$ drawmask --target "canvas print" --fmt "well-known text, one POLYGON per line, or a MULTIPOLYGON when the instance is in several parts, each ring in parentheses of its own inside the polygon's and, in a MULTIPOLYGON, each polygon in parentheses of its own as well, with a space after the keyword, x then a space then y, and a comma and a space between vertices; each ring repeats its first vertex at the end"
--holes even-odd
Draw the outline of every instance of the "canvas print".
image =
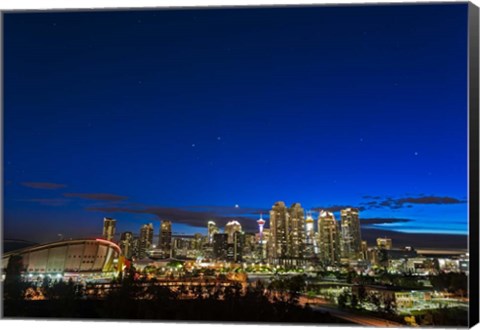
POLYGON ((469 101, 469 3, 445 4, 259 7, 3 12, 3 197, 2 311, 5 318, 237 322, 365 326, 370 327, 469 326, 469 307, 479 293, 469 290, 469 274, 477 260, 469 258, 469 101))

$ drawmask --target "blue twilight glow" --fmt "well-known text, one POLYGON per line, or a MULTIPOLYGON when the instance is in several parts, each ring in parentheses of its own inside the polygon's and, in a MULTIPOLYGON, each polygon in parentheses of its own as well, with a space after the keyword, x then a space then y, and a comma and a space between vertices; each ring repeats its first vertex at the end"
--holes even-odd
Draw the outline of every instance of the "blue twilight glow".
POLYGON ((117 218, 117 231, 133 230, 136 234, 143 223, 152 221, 158 233, 158 219, 171 219, 175 233, 205 233, 207 221, 213 218, 222 228, 229 218, 239 220, 245 229, 257 230, 256 221, 262 211, 268 224, 268 210, 275 201, 300 202, 305 209, 359 206, 362 219, 385 218, 385 222, 365 223, 364 227, 405 232, 467 234, 467 4, 442 5, 360 6, 236 9, 47 13, 7 13, 4 17, 4 130, 5 237, 30 239, 37 241, 56 239, 59 233, 68 238, 100 234, 104 215, 117 218))

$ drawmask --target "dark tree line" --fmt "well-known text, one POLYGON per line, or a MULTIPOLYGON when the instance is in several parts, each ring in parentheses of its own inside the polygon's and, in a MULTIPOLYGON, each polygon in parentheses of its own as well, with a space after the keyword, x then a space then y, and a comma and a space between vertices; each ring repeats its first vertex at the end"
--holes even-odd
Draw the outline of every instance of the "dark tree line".
MULTIPOLYGON (((346 323, 327 314, 298 305, 299 294, 305 284, 304 278, 279 279, 267 288, 260 282, 244 285, 234 281, 229 287, 213 281, 204 286, 197 285, 193 286, 183 285, 174 289, 163 286, 155 280, 135 280, 133 276, 128 275, 114 283, 102 299, 86 295, 86 288, 82 285, 72 282, 45 280, 40 284, 24 282, 18 277, 10 275, 4 284, 8 292, 4 297, 4 317, 32 317, 100 319, 141 320, 167 320, 261 322, 346 323), (43 300, 31 300, 30 292, 41 292, 43 300), (278 290, 286 290, 277 296, 278 290)), ((15 274, 18 270, 12 269, 11 274, 15 274)))

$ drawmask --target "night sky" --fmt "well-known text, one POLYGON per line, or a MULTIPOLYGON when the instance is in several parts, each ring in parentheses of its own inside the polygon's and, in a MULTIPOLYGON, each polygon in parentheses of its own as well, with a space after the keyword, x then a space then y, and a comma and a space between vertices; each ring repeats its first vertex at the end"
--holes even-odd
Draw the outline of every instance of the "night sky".
POLYGON ((260 212, 266 213, 276 201, 300 202, 306 210, 328 209, 336 212, 346 206, 359 207, 363 231, 374 228, 405 233, 467 234, 467 4, 448 5, 315 7, 235 9, 29 13, 8 13, 4 18, 4 237, 44 242, 66 237, 101 236, 103 216, 117 218, 117 232, 130 230, 137 234, 141 225, 152 221, 157 233, 160 219, 172 220, 174 233, 205 233, 207 220, 214 219, 222 226, 227 220, 238 219, 247 230, 253 230, 260 212))

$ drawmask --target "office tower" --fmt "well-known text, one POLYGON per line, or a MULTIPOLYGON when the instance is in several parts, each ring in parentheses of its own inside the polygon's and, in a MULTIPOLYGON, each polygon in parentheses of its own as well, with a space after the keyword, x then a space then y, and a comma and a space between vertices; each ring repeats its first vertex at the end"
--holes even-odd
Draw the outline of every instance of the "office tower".
POLYGON ((215 259, 222 260, 226 260, 227 256, 228 246, 228 234, 224 233, 215 233, 213 236, 213 256, 215 259))
POLYGON ((307 216, 305 222, 305 229, 306 233, 305 240, 305 257, 308 258, 313 258, 315 255, 315 248, 316 244, 315 235, 314 224, 314 220, 311 214, 311 212, 307 212, 307 216))
POLYGON ((392 239, 388 238, 378 238, 376 239, 377 247, 380 249, 384 249, 388 250, 392 249, 392 239))
POLYGON ((147 257, 147 251, 151 248, 153 240, 153 231, 154 233, 153 225, 151 222, 150 224, 146 224, 141 227, 139 239, 138 244, 138 258, 141 259, 147 257))
POLYGON ((254 261, 258 259, 260 252, 260 245, 258 237, 259 233, 257 232, 250 232, 248 233, 244 233, 244 243, 243 247, 242 256, 243 261, 254 261))
POLYGON ((338 225, 333 213, 325 211, 321 211, 319 215, 318 222, 318 239, 319 257, 321 261, 324 265, 334 265, 338 262, 340 258, 339 233, 338 225))
POLYGON ((359 217, 359 213, 358 209, 352 208, 348 208, 341 211, 341 228, 342 250, 342 257, 352 260, 358 259, 360 255, 361 247, 361 238, 359 217))
POLYGON ((171 251, 172 243, 171 245, 172 237, 172 226, 171 221, 163 220, 161 223, 159 236, 159 240, 158 249, 160 249, 167 258, 171 255, 171 251))
POLYGON ((279 259, 287 257, 287 224, 289 215, 286 207, 284 201, 278 201, 272 206, 272 210, 270 212, 270 221, 271 243, 270 257, 273 259, 279 259))
POLYGON ((288 239, 287 244, 287 254, 289 258, 293 258, 295 259, 304 257, 305 243, 305 223, 304 210, 299 203, 294 203, 289 209, 289 216, 287 219, 287 235, 288 239))
POLYGON ((120 246, 123 257, 124 255, 127 259, 131 259, 133 255, 134 251, 134 240, 132 232, 124 232, 121 234, 120 241, 120 246))
POLYGON ((209 220, 207 225, 208 227, 208 242, 211 243, 213 242, 213 235, 220 232, 219 231, 219 230, 215 223, 216 222, 210 221, 209 220))
POLYGON ((104 219, 103 232, 103 238, 110 241, 113 241, 115 234, 116 220, 112 218, 105 217, 104 219))
POLYGON ((237 231, 233 233, 233 243, 231 244, 233 248, 233 253, 231 261, 237 262, 241 262, 243 259, 243 249, 245 245, 245 235, 243 232, 237 231))
POLYGON ((237 232, 241 232, 242 230, 240 223, 234 220, 229 222, 225 225, 225 227, 224 234, 225 232, 228 236, 228 243, 231 244, 233 243, 234 237, 234 233, 237 232))

